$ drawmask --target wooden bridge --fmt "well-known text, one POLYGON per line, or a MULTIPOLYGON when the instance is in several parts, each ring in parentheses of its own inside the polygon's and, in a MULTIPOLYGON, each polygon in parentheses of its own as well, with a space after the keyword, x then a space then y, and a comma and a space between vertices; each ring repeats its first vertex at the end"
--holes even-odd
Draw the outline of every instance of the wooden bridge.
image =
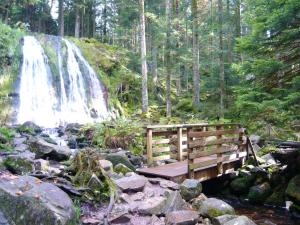
POLYGON ((138 173, 147 176, 165 178, 177 182, 181 182, 187 178, 191 178, 198 179, 202 181, 217 177, 230 172, 242 166, 245 158, 248 154, 249 139, 245 136, 245 129, 239 124, 232 124, 192 124, 170 125, 161 125, 147 126, 147 154, 148 166, 152 165, 156 161, 167 160, 168 164, 145 168, 138 169, 138 173))

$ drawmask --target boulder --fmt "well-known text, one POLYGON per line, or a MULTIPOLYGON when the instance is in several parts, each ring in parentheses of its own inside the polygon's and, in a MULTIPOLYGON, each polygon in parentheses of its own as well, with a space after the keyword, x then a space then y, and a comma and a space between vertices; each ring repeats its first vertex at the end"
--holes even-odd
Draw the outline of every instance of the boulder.
POLYGON ((114 170, 116 173, 120 173, 124 175, 129 172, 132 172, 132 170, 128 168, 128 167, 121 163, 117 164, 114 168, 114 170))
POLYGON ((262 156, 261 158, 266 161, 264 162, 269 165, 276 165, 276 162, 274 158, 271 153, 269 153, 267 154, 262 156))
POLYGON ((71 123, 67 125, 65 129, 65 132, 72 133, 70 134, 75 134, 75 135, 79 133, 82 126, 83 125, 81 125, 77 123, 71 123))
POLYGON ((145 199, 145 200, 140 203, 138 207, 138 211, 140 214, 151 215, 160 215, 164 213, 167 200, 165 197, 160 196, 156 196, 154 197, 145 199))
POLYGON ((17 128, 17 129, 20 133, 37 134, 42 132, 42 131, 41 127, 40 127, 32 122, 31 121, 27 121, 17 128))
POLYGON ((99 163, 102 168, 106 171, 108 171, 112 172, 113 170, 113 165, 110 161, 106 160, 99 160, 99 163))
POLYGON ((52 184, 43 182, 36 178, 28 176, 22 176, 18 177, 5 175, 4 177, 0 175, 0 210, 6 218, 11 224, 26 225, 41 225, 39 224, 48 225, 74 225, 76 220, 75 211, 71 200, 66 193, 52 184))
POLYGON ((112 154, 108 154, 105 159, 109 161, 114 165, 112 166, 115 166, 120 163, 124 165, 133 171, 135 171, 135 167, 132 164, 127 157, 125 153, 110 153, 112 154))
POLYGON ((35 170, 42 171, 48 171, 49 169, 49 165, 50 167, 49 161, 41 159, 36 159, 38 160, 34 160, 34 166, 35 170))
POLYGON ((248 194, 248 198, 251 203, 263 203, 266 199, 271 193, 271 188, 268 182, 267 182, 262 183, 262 184, 251 187, 248 194))
POLYGON ((0 144, 6 144, 8 141, 5 136, 1 133, 0 134, 0 144))
POLYGON ((247 217, 245 216, 238 216, 238 217, 228 221, 229 222, 224 223, 224 225, 257 225, 254 222, 247 217))
POLYGON ((119 179, 115 181, 117 186, 124 192, 138 192, 143 190, 147 181, 148 180, 144 177, 133 173, 131 176, 127 176, 119 179))
POLYGON ((235 211, 234 208, 225 202, 221 200, 214 198, 207 198, 206 200, 198 202, 201 204, 197 207, 199 212, 202 216, 203 216, 212 218, 227 214, 231 215, 235 215, 235 211))
POLYGON ((252 144, 259 144, 261 140, 261 137, 257 135, 250 135, 249 139, 251 140, 252 144))
POLYGON ((2 212, 0 210, 0 225, 10 225, 8 221, 2 212))
POLYGON ((77 147, 77 142, 75 138, 70 138, 72 139, 69 139, 67 144, 70 149, 77 149, 78 145, 77 147))
POLYGON ((174 211, 166 214, 165 223, 167 225, 193 225, 197 223, 199 218, 199 216, 197 212, 189 210, 180 210, 178 211, 174 211))
POLYGON ((7 169, 13 173, 21 175, 31 173, 34 169, 34 162, 35 154, 28 151, 15 155, 11 155, 7 156, 3 163, 7 169))
POLYGON ((183 198, 182 197, 179 191, 176 191, 166 190, 164 194, 164 197, 167 199, 164 211, 164 213, 171 212, 177 210, 182 210, 187 209, 187 205, 183 198))
POLYGON ((36 158, 47 158, 59 161, 66 160, 70 157, 71 153, 70 149, 67 147, 60 146, 49 143, 44 140, 40 138, 32 138, 28 141, 29 143, 30 150, 36 153, 36 158))
POLYGON ((186 201, 190 201, 191 199, 195 198, 201 194, 202 189, 202 185, 200 181, 193 179, 186 179, 180 186, 180 192, 182 196, 186 201))
POLYGON ((278 187, 280 188, 276 188, 270 196, 266 199, 265 203, 269 205, 281 207, 285 207, 286 206, 285 197, 285 191, 284 187, 278 187))
POLYGON ((212 224, 215 225, 222 225, 229 221, 234 219, 238 217, 237 215, 226 215, 228 214, 220 216, 213 218, 212 219, 212 224))
POLYGON ((289 181, 288 186, 286 190, 286 195, 294 201, 299 204, 300 204, 300 175, 298 175, 294 177, 289 181))
POLYGON ((255 180, 255 176, 250 175, 248 176, 239 177, 233 180, 230 184, 230 189, 232 192, 233 193, 238 195, 243 194, 244 194, 248 193, 249 189, 253 184, 255 180))

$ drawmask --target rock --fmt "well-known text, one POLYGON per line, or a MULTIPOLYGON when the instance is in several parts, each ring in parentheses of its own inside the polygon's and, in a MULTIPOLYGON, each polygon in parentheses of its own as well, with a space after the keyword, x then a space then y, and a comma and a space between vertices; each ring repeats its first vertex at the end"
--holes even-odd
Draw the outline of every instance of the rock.
POLYGON ((141 167, 140 166, 142 165, 143 161, 143 160, 142 156, 135 155, 131 155, 129 156, 128 157, 130 162, 135 166, 141 167))
POLYGON ((199 216, 197 212, 189 210, 181 210, 179 211, 174 211, 166 214, 165 223, 167 225, 193 225, 197 223, 198 222, 199 216))
POLYGON ((42 171, 48 171, 49 169, 49 165, 50 167, 49 161, 41 159, 36 159, 38 160, 34 160, 34 166, 35 170, 42 171))
POLYGON ((187 205, 185 201, 183 200, 182 196, 181 196, 179 191, 176 191, 166 190, 164 194, 164 197, 168 198, 165 206, 164 213, 170 212, 178 210, 183 210, 187 209, 187 205))
POLYGON ((126 166, 121 163, 120 163, 118 164, 114 167, 114 171, 117 173, 120 173, 124 175, 129 172, 131 172, 133 171, 126 166))
POLYGON ((193 199, 191 203, 192 203, 192 207, 198 210, 202 203, 202 201, 206 200, 207 198, 202 192, 198 197, 193 199))
POLYGON ((248 198, 251 203, 263 203, 266 199, 271 193, 271 188, 268 182, 267 182, 262 183, 262 184, 251 187, 248 194, 248 198))
POLYGON ((0 211, 0 225, 10 225, 3 213, 0 211))
POLYGON ((254 222, 247 217, 245 216, 238 216, 238 217, 228 221, 229 222, 224 223, 224 225, 257 225, 254 222))
POLYGON ((265 159, 265 162, 269 165, 276 165, 276 162, 273 156, 271 156, 273 155, 269 153, 261 157, 264 161, 265 159))
POLYGON ((266 199, 265 203, 269 205, 281 207, 285 207, 286 206, 285 197, 285 191, 284 187, 278 187, 280 188, 276 188, 270 196, 266 199))
POLYGON ((8 221, 13 224, 24 225, 72 225, 76 223, 75 211, 71 200, 68 195, 52 184, 43 182, 37 178, 26 176, 17 177, 15 176, 11 177, 7 176, 3 177, 0 176, 0 211, 2 211, 8 221))
POLYGON ((294 177, 289 181, 288 186, 286 190, 286 195, 294 201, 299 204, 300 204, 300 175, 298 175, 294 177))
POLYGON ((128 192, 132 191, 134 192, 138 192, 143 190, 147 181, 148 180, 144 177, 136 174, 132 174, 131 176, 121 178, 115 181, 117 186, 124 192, 128 192))
POLYGON ((93 191, 95 192, 99 192, 100 190, 103 186, 103 184, 98 177, 94 174, 93 173, 88 183, 88 187, 93 191))
POLYGON ((221 200, 214 198, 209 198, 205 200, 200 202, 200 205, 198 206, 198 210, 201 215, 203 216, 212 218, 227 214, 231 215, 235 215, 235 211, 234 208, 225 202, 221 200))
POLYGON ((57 142, 53 139, 50 137, 43 137, 43 141, 44 140, 49 143, 55 145, 57 145, 57 142))
POLYGON ((108 154, 105 159, 110 161, 111 163, 112 161, 113 166, 115 166, 120 163, 126 166, 133 171, 135 171, 135 168, 134 167, 128 159, 126 155, 127 154, 119 153, 110 153, 112 154, 108 154))
POLYGON ((173 190, 179 190, 179 188, 180 188, 178 184, 172 181, 162 179, 159 183, 160 187, 165 188, 167 188, 173 190))
POLYGON ((20 133, 37 134, 42 132, 42 129, 37 125, 30 121, 27 121, 17 128, 17 129, 20 133))
POLYGON ((14 149, 15 150, 19 152, 23 152, 27 150, 29 150, 29 146, 26 144, 22 144, 15 146, 14 149))
POLYGON ((70 149, 77 149, 77 143, 76 139, 72 138, 68 140, 68 144, 67 144, 70 149))
POLYGON ((31 150, 32 151, 36 153, 36 158, 47 158, 59 161, 66 160, 70 157, 71 153, 70 149, 66 147, 59 146, 57 145, 51 144, 47 142, 42 139, 38 138, 31 138, 29 141, 29 146, 31 150))
POLYGON ((82 126, 83 125, 81 125, 77 123, 71 123, 67 125, 65 129, 65 132, 72 133, 70 134, 75 134, 75 135, 79 133, 82 126))
POLYGON ((182 196, 186 201, 190 201, 191 199, 195 198, 201 194, 202 189, 202 185, 200 181, 193 179, 186 179, 180 186, 180 192, 182 196))
POLYGON ((99 160, 99 163, 102 168, 106 171, 111 171, 112 173, 113 169, 113 165, 110 161, 106 160, 99 160))
POLYGON ((35 154, 28 151, 15 155, 11 155, 7 156, 3 163, 7 169, 13 173, 21 175, 31 173, 34 169, 34 163, 33 161, 35 157, 35 154))
POLYGON ((0 142, 1 144, 5 144, 9 141, 5 138, 7 137, 4 137, 4 135, 0 133, 0 142))
POLYGON ((260 140, 261 142, 261 137, 257 135, 250 135, 249 139, 251 140, 252 144, 259 144, 260 140))
POLYGON ((158 217, 154 215, 152 216, 142 216, 136 215, 132 217, 130 221, 130 225, 165 225, 165 222, 161 219, 163 218, 158 218, 158 217))
POLYGON ((230 189, 232 192, 233 193, 238 195, 243 194, 244 194, 248 193, 249 189, 253 184, 255 180, 255 176, 249 175, 251 176, 247 176, 239 177, 238 178, 233 180, 230 184, 230 189))
POLYGON ((149 198, 140 203, 140 204, 138 207, 138 212, 142 214, 149 215, 160 215, 164 213, 167 200, 165 197, 157 196, 155 197, 149 198))
POLYGON ((229 221, 234 219, 238 217, 237 215, 228 215, 227 214, 213 218, 212 219, 212 224, 215 225, 222 225, 229 221))

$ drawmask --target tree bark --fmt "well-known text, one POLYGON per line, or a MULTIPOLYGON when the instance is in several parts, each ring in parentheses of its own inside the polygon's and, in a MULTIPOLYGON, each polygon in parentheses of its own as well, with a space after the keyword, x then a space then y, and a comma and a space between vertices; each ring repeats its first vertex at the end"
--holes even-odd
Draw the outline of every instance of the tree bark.
POLYGON ((219 23, 219 52, 220 50, 219 57, 219 64, 220 82, 220 117, 223 118, 224 118, 224 107, 225 89, 225 77, 224 60, 223 49, 224 51, 223 42, 223 7, 222 0, 218 0, 218 5, 219 23))
POLYGON ((193 47, 192 51, 193 57, 193 107, 197 109, 201 108, 200 107, 200 78, 199 59, 199 52, 198 27, 199 23, 198 12, 198 1, 196 0, 192 0, 192 15, 193 19, 192 24, 193 22, 193 28, 192 32, 193 32, 192 42, 193 47))
POLYGON ((153 82, 156 87, 157 83, 158 75, 157 62, 157 54, 158 54, 157 50, 157 46, 153 43, 152 52, 152 76, 153 82))
POLYGON ((59 19, 58 17, 59 21, 59 34, 57 35, 61 36, 64 36, 64 15, 63 2, 64 2, 63 0, 59 0, 59 19))
POLYGON ((76 1, 75 5, 76 4, 75 8, 76 6, 75 13, 75 38, 79 38, 80 36, 80 10, 79 1, 76 1))
POLYGON ((140 22, 141 42, 141 60, 142 80, 142 112, 144 113, 148 112, 148 90, 147 71, 146 52, 146 45, 145 28, 145 24, 144 5, 144 0, 139 0, 140 16, 140 22))
POLYGON ((170 39, 171 33, 171 0, 166 0, 166 15, 167 23, 166 42, 165 58, 166 72, 166 115, 167 117, 171 117, 171 93, 171 58, 170 54, 171 48, 171 43, 170 39))

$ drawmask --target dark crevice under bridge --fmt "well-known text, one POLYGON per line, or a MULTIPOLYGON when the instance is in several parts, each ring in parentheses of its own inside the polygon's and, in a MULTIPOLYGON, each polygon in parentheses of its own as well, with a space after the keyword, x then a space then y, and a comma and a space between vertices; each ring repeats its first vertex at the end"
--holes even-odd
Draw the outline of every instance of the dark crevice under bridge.
POLYGON ((153 177, 159 177, 171 180, 177 182, 181 182, 187 178, 197 179, 201 181, 207 180, 227 174, 241 167, 244 163, 249 154, 249 148, 254 153, 250 140, 246 136, 244 128, 239 124, 234 123, 226 124, 203 124, 189 124, 167 125, 152 125, 146 127, 147 157, 148 166, 152 165, 156 161, 164 160, 171 161, 169 164, 160 165, 152 167, 138 169, 137 172, 143 175, 153 177), (169 159, 175 159, 178 161, 173 162, 169 159))

